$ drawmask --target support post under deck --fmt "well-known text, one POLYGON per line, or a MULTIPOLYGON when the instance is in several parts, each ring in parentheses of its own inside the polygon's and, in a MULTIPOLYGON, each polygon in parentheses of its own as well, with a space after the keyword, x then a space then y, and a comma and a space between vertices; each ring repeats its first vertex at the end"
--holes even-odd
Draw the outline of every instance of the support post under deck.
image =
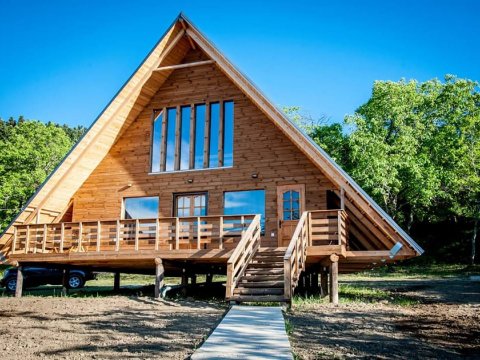
POLYGON ((332 254, 330 257, 331 264, 330 265, 330 302, 336 305, 338 305, 339 300, 338 295, 338 262, 339 258, 337 254, 332 254))
POLYGON ((323 298, 327 296, 328 296, 329 292, 328 285, 328 275, 327 268, 322 268, 321 272, 320 273, 320 296, 323 298))
POLYGON ((155 284, 154 297, 157 299, 161 297, 161 289, 163 288, 164 284, 164 268, 162 259, 158 258, 155 259, 156 271, 155 284))
POLYGON ((120 289, 120 272, 115 272, 114 277, 114 291, 119 291, 120 289))
POLYGON ((23 267, 21 266, 19 266, 17 270, 17 277, 15 293, 15 297, 19 298, 22 297, 23 285, 23 267))
POLYGON ((70 272, 69 268, 65 268, 63 271, 62 284, 62 296, 66 296, 68 293, 69 286, 68 282, 69 280, 70 272))

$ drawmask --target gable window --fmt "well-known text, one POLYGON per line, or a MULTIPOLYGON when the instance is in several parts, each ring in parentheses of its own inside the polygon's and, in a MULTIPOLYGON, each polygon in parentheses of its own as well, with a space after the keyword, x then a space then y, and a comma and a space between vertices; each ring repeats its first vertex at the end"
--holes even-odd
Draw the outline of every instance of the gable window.
POLYGON ((124 198, 124 204, 123 219, 153 219, 158 217, 159 201, 159 197, 133 197, 129 198, 124 198))
POLYGON ((248 190, 246 191, 229 191, 224 193, 224 214, 227 215, 261 214, 261 230, 263 235, 265 232, 265 190, 248 190))
POLYGON ((170 107, 154 111, 153 118, 151 150, 151 172, 155 173, 227 167, 233 166, 233 143, 234 101, 229 101, 213 102, 170 107))

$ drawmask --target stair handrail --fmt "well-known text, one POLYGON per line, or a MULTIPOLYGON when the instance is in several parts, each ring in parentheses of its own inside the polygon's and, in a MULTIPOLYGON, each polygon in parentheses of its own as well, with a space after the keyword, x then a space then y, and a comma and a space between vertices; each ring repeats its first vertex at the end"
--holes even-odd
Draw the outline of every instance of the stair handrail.
POLYGON ((246 268, 260 246, 261 224, 261 215, 256 215, 245 232, 242 236, 240 241, 232 254, 227 261, 227 273, 226 296, 227 299, 233 297, 234 290, 237 285, 239 280, 244 273, 246 268))
POLYGON ((284 294, 285 300, 290 301, 292 298, 294 288, 297 286, 301 273, 305 269, 306 255, 306 249, 309 242, 308 219, 308 211, 304 211, 296 227, 284 256, 284 294))

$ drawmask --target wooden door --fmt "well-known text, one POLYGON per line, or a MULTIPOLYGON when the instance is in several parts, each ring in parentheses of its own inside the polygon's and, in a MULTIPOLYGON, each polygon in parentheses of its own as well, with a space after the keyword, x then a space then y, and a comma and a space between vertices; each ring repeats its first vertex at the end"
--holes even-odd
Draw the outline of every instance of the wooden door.
POLYGON ((302 213, 305 209, 305 184, 296 184, 294 185, 285 185, 277 187, 278 226, 278 247, 284 247, 288 246, 302 213))

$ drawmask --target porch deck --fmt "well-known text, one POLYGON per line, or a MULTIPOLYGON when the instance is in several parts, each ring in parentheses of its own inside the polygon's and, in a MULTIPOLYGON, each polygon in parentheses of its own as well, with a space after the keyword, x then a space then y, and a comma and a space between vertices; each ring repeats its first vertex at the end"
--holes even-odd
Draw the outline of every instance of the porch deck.
MULTIPOLYGON (((193 273, 212 273, 227 274, 226 298, 234 298, 234 290, 239 284, 253 278, 244 278, 245 271, 252 262, 261 247, 262 228, 260 215, 217 215, 219 216, 177 217, 146 219, 106 220, 62 223, 15 225, 10 258, 21 265, 40 264, 51 266, 88 266, 98 270, 110 270, 138 272, 154 272, 160 258, 165 272, 175 275, 182 274, 187 266, 193 273)), ((316 268, 327 266, 332 262, 344 261, 350 256, 358 265, 371 260, 371 255, 388 257, 388 252, 348 252, 348 220, 345 210, 320 210, 316 211, 305 211, 298 222, 288 248, 277 249, 283 254, 283 262, 275 265, 284 275, 284 299, 290 299, 302 273, 308 266, 316 268)))

